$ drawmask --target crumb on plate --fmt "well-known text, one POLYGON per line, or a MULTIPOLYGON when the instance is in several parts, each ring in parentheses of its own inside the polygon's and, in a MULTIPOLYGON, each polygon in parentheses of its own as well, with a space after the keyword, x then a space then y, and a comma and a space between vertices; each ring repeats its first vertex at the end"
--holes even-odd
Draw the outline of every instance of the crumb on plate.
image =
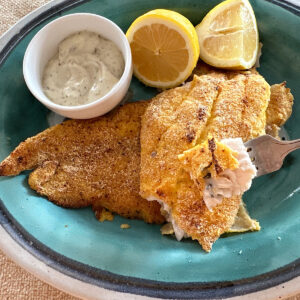
POLYGON ((101 208, 103 209, 97 211, 96 215, 97 219, 101 222, 103 222, 107 220, 108 221, 113 221, 114 217, 114 216, 111 212, 104 208, 101 208))
POLYGON ((128 224, 121 224, 120 227, 122 229, 129 229, 130 227, 130 225, 128 224))

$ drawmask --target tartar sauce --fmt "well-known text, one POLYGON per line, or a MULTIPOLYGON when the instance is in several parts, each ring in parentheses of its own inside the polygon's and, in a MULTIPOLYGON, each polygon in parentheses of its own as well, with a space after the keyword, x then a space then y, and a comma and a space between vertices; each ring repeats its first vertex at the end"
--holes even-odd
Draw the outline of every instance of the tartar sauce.
POLYGON ((90 103, 107 94, 119 80, 123 73, 124 69, 124 60, 122 54, 116 45, 111 41, 103 38, 99 35, 95 33, 87 31, 80 31, 68 37, 59 44, 58 52, 47 64, 44 70, 42 83, 45 94, 55 103, 67 106, 76 106, 90 103))

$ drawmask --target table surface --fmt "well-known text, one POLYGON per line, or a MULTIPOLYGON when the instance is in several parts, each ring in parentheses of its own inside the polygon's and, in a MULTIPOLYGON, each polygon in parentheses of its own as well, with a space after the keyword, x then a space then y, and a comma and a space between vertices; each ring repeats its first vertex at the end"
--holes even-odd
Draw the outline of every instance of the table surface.
MULTIPOLYGON (((0 300, 5 299, 35 299, 42 300, 46 299, 73 300, 79 299, 58 290, 51 286, 41 281, 18 266, 4 255, 4 253, 0 251, 0 300)), ((10 1, 4 0, 0 0, 0 36, 21 18, 35 9, 50 1, 48 0, 16 0, 10 1)), ((300 295, 288 298, 285 300, 300 300, 300 295)), ((267 294, 265 299, 268 299, 267 294)))

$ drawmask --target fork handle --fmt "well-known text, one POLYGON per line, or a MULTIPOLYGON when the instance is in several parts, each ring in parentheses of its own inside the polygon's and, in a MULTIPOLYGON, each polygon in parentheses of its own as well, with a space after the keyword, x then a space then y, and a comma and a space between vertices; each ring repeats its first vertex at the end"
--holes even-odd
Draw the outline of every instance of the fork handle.
POLYGON ((300 139, 296 139, 298 140, 286 141, 287 142, 282 142, 283 147, 284 145, 284 150, 281 154, 281 158, 284 159, 286 155, 287 155, 291 152, 295 150, 300 149, 300 139))

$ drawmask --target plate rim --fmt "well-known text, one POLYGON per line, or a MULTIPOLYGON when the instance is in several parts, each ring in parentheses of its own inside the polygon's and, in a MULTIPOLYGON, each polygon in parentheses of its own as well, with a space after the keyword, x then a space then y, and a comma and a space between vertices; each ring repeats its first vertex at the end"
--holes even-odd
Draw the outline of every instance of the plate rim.
MULTIPOLYGON (((125 300, 151 300, 153 297, 129 294, 124 292, 118 292, 86 283, 68 276, 60 272, 40 261, 38 259, 15 242, 13 238, 0 226, 0 249, 4 250, 9 258, 26 270, 43 281, 59 289, 72 295, 83 299, 98 300, 114 300, 118 299, 125 300)), ((266 300, 265 296, 267 293, 269 299, 279 299, 283 297, 292 296, 298 294, 300 283, 300 276, 285 283, 269 289, 241 296, 227 298, 227 300, 250 300, 254 299, 261 300, 266 300)), ((159 298, 155 297, 155 299, 163 299, 159 298)))
MULTIPOLYGON (((46 246, 37 240, 22 227, 7 210, 0 198, 0 225, 12 239, 26 251, 31 254, 42 263, 59 272, 74 279, 109 290, 119 292, 154 297, 178 299, 196 298, 199 299, 210 299, 234 297, 264 290, 278 285, 300 276, 300 258, 291 263, 279 268, 266 273, 245 279, 229 281, 202 283, 196 282, 182 283, 158 281, 120 275, 89 266, 64 256, 46 246)), ((84 3, 89 2, 89 0, 55 0, 39 8, 23 18, 0 38, 0 69, 8 56, 18 43, 34 28, 42 22, 49 18, 69 9, 84 3)), ((300 16, 300 7, 285 0, 264 0, 280 7, 300 16)))

